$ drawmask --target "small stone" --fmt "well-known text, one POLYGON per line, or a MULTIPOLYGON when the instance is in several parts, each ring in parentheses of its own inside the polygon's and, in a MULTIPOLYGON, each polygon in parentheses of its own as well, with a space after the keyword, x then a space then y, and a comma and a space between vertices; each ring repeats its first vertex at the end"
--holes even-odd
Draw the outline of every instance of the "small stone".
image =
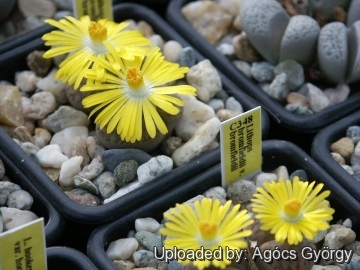
POLYGON ((324 239, 328 232, 328 230, 319 230, 316 235, 312 241, 312 242, 316 244, 317 243, 318 243, 324 239))
POLYGON ((273 172, 276 174, 277 178, 277 180, 285 180, 289 179, 289 174, 286 166, 280 166, 273 172))
POLYGON ((235 54, 235 50, 233 45, 231 44, 225 43, 221 43, 220 45, 216 47, 217 51, 218 51, 223 55, 230 59, 234 58, 235 54))
POLYGON ((189 84, 197 89, 197 97, 202 101, 206 103, 212 98, 214 97, 216 93, 222 90, 222 84, 220 76, 218 72, 209 60, 205 59, 197 63, 196 65, 192 66, 186 75, 186 79, 189 84))
POLYGON ((102 153, 106 150, 94 136, 91 136, 87 137, 86 141, 88 156, 89 154, 90 159, 94 159, 99 156, 101 157, 102 153))
POLYGON ((224 102, 220 99, 213 98, 211 99, 210 100, 207 105, 208 105, 216 112, 221 109, 224 109, 225 107, 224 102))
POLYGON ((96 206, 100 204, 100 199, 95 196, 80 188, 78 188, 73 190, 64 192, 70 199, 79 204, 86 206, 96 206))
POLYGON ((184 109, 179 122, 175 128, 176 135, 182 139, 182 140, 187 141, 191 139, 194 135, 199 127, 203 125, 207 121, 215 117, 215 112, 211 107, 200 101, 196 97, 189 95, 181 95, 181 99, 184 103, 184 109))
POLYGON ((92 194, 97 195, 99 194, 99 191, 95 184, 94 184, 89 180, 82 177, 78 175, 75 175, 73 179, 73 184, 75 188, 80 188, 85 190, 92 194))
POLYGON ((306 97, 303 95, 296 92, 290 92, 286 98, 287 103, 292 104, 299 104, 301 106, 305 107, 309 107, 309 103, 306 97))
POLYGON ((173 166, 173 160, 169 157, 164 155, 160 155, 150 159, 149 161, 143 164, 138 167, 137 172, 138 179, 140 183, 144 184, 153 180, 157 177, 159 177, 163 175, 172 170, 173 166))
POLYGON ((159 237, 158 237, 153 233, 146 231, 139 231, 135 234, 135 238, 139 241, 138 242, 146 247, 146 249, 152 252, 155 252, 154 248, 155 248, 156 246, 158 254, 162 249, 162 243, 159 237))
POLYGON ((149 37, 153 35, 154 33, 152 26, 148 23, 145 21, 141 20, 139 21, 138 21, 137 25, 138 29, 145 37, 149 37))
POLYGON ((135 268, 135 264, 133 262, 126 260, 115 260, 117 259, 113 260, 112 261, 116 267, 120 270, 131 270, 135 268))
POLYGON ((163 151, 165 155, 170 156, 174 153, 173 152, 181 146, 183 145, 182 139, 179 137, 169 137, 164 140, 161 145, 161 151, 163 151))
POLYGON ((291 103, 293 104, 287 104, 285 107, 285 109, 295 114, 300 115, 311 115, 314 113, 310 109, 304 106, 302 106, 296 103, 291 103))
POLYGON ((68 102, 68 101, 65 90, 67 86, 67 84, 58 79, 55 79, 55 75, 58 69, 57 68, 53 68, 46 77, 43 78, 37 82, 36 86, 40 89, 44 91, 48 91, 48 92, 52 93, 55 98, 56 102, 60 104, 64 104, 68 102))
MULTIPOLYGON (((155 257, 153 252, 145 250, 141 250, 139 251, 135 251, 133 254, 133 259, 136 266, 137 267, 142 267, 143 269, 144 270, 156 270, 158 265, 158 261, 155 257)), ((139 268, 135 268, 133 269, 137 269, 139 268)))
POLYGON ((356 256, 358 257, 353 257, 350 262, 349 264, 348 264, 346 269, 349 270, 359 270, 360 260, 360 256, 356 256))
MULTIPOLYGON (((266 182, 277 181, 277 175, 273 173, 261 173, 255 176, 253 181, 255 182, 257 188, 258 187, 264 187, 264 183, 266 182)), ((284 180, 286 180, 285 178, 284 180)))
POLYGON ((230 119, 236 116, 242 114, 239 112, 226 109, 221 109, 217 111, 216 115, 219 119, 222 122, 230 119))
POLYGON ((228 31, 230 25, 231 25, 233 17, 232 15, 222 8, 215 2, 211 1, 197 1, 193 2, 189 2, 188 4, 184 5, 181 11, 182 14, 185 18, 199 34, 212 44, 217 43, 228 31), (216 20, 213 19, 216 18, 216 20))
POLYGON ((355 174, 354 173, 353 169, 351 169, 353 168, 347 165, 341 165, 344 169, 345 170, 351 175, 355 174))
POLYGON ((50 92, 46 91, 42 91, 42 92, 35 93, 35 94, 31 96, 30 100, 31 102, 28 106, 24 106, 23 109, 23 114, 28 118, 35 120, 43 119, 44 118, 51 113, 56 109, 56 101, 54 95, 50 92))
POLYGON ((69 158, 63 154, 62 155, 61 148, 56 144, 52 144, 46 146, 38 151, 36 155, 42 167, 46 167, 57 168, 57 169, 61 168, 62 163, 68 160, 69 160, 69 158))
POLYGON ((119 189, 117 192, 110 197, 104 200, 104 204, 108 203, 130 192, 142 186, 142 184, 138 181, 134 181, 120 188, 119 189))
POLYGON ((226 100, 225 107, 228 111, 229 110, 235 111, 239 113, 243 113, 243 109, 241 104, 233 97, 230 97, 226 100))
POLYGON ((252 77, 258 81, 259 82, 271 82, 274 78, 275 76, 273 70, 274 72, 274 66, 268 62, 263 61, 261 62, 254 62, 251 67, 251 71, 252 77))
POLYGON ((330 247, 328 248, 331 249, 339 249, 343 247, 343 246, 352 242, 356 239, 356 235, 354 231, 349 228, 347 228, 343 226, 341 226, 341 228, 336 229, 332 231, 325 236, 324 242, 324 246, 330 247))
POLYGON ((55 133, 60 131, 68 127, 75 126, 89 126, 90 122, 88 118, 88 115, 81 111, 77 110, 70 106, 64 106, 61 106, 54 112, 47 117, 47 122, 46 124, 49 130, 53 131, 55 133))
POLYGON ((125 260, 131 257, 138 247, 138 241, 134 238, 123 238, 115 241, 110 242, 110 243, 106 251, 106 253, 110 260, 125 260))
POLYGON ((177 41, 173 40, 172 40, 165 42, 165 43, 163 47, 163 52, 165 59, 169 61, 170 62, 177 62, 180 56, 180 54, 183 49, 182 45, 177 41))
POLYGON ((50 68, 52 63, 51 59, 45 58, 43 57, 44 51, 39 51, 35 50, 30 53, 27 57, 27 65, 30 69, 30 70, 34 71, 37 76, 40 77, 44 77, 48 72, 50 68))
POLYGON ((27 18, 30 17, 35 17, 52 18, 56 11, 56 6, 54 2, 47 0, 18 0, 18 7, 21 12, 22 15, 27 18))
POLYGON ((347 218, 347 220, 346 218, 342 224, 344 226, 351 229, 352 227, 352 223, 351 219, 347 218))
POLYGON ((105 169, 105 165, 102 163, 101 158, 102 157, 98 156, 92 160, 91 163, 83 167, 82 171, 78 175, 89 180, 91 180, 100 175, 105 169))
POLYGON ((274 74, 277 75, 284 73, 287 75, 287 85, 290 91, 293 91, 297 89, 303 84, 305 79, 304 76, 304 71, 302 66, 297 62, 293 60, 285 60, 277 65, 274 69, 274 74))
POLYGON ((108 170, 113 172, 118 165, 122 162, 128 160, 135 160, 137 161, 139 165, 141 165, 149 161, 152 157, 152 156, 141 150, 137 149, 127 148, 129 149, 112 149, 104 151, 101 156, 102 161, 108 170))
POLYGON ((341 165, 345 165, 345 160, 340 154, 335 152, 331 152, 331 155, 336 162, 341 165))
POLYGON ((360 156, 359 156, 354 153, 353 153, 350 158, 350 165, 354 167, 354 166, 359 165, 360 165, 360 156))
POLYGON ((107 171, 105 171, 98 176, 92 181, 97 187, 99 191, 99 192, 103 199, 107 199, 116 193, 117 189, 117 186, 114 180, 113 174, 111 172, 107 171))
POLYGON ((4 224, 3 230, 4 232, 20 226, 26 224, 39 218, 36 214, 30 211, 26 210, 22 210, 14 208, 6 207, 2 207, 1 206, 0 211, 2 214, 3 226, 4 224))
POLYGON ((307 85, 308 89, 307 98, 309 102, 309 106, 312 111, 317 112, 318 112, 330 106, 331 105, 330 101, 321 89, 310 83, 305 84, 307 85))
POLYGON ((331 105, 335 105, 340 103, 344 101, 348 98, 350 91, 350 89, 348 85, 346 84, 340 84, 335 88, 331 88, 324 90, 324 93, 330 101, 331 105))
POLYGON ((250 200, 257 191, 256 192, 256 187, 253 181, 245 180, 240 180, 230 184, 227 189, 227 195, 230 200, 232 200, 233 204, 239 204, 250 201, 250 200))
POLYGON ((271 83, 267 92, 269 95, 277 100, 282 101, 284 101, 287 96, 289 93, 289 89, 287 85, 287 75, 284 73, 280 73, 282 74, 277 75, 271 83))
POLYGON ((204 123, 196 132, 192 138, 182 146, 175 150, 171 157, 177 167, 181 166, 189 162, 189 161, 207 151, 209 146, 215 140, 218 133, 220 129, 220 120, 217 118, 212 118, 204 123))
POLYGON ((70 148, 71 150, 68 157, 81 156, 83 157, 83 161, 81 165, 81 167, 87 166, 90 162, 90 159, 87 152, 86 142, 86 138, 78 136, 71 141, 71 146, 70 148))
POLYGON ((31 194, 24 190, 17 190, 9 194, 6 204, 8 207, 15 208, 22 210, 30 210, 31 207, 33 203, 33 198, 31 194))
POLYGON ((191 67, 195 65, 196 63, 196 57, 194 49, 191 47, 184 47, 180 52, 176 61, 180 66, 185 67, 191 67))
POLYGON ((18 190, 21 190, 21 187, 18 185, 14 183, 7 181, 3 181, 5 180, 1 181, 0 182, 0 206, 5 205, 9 195, 14 192, 18 190))
POLYGON ((15 84, 21 91, 26 92, 32 92, 36 90, 36 86, 37 82, 42 78, 40 78, 36 76, 35 72, 26 70, 27 71, 16 72, 15 75, 15 84))
POLYGON ((351 126, 347 128, 346 132, 346 136, 352 140, 354 144, 354 145, 358 143, 360 140, 360 126, 351 126))
POLYGON ((55 133, 52 138, 50 142, 50 146, 52 144, 57 144, 60 146, 61 150, 66 156, 71 157, 72 153, 72 144, 68 142, 72 142, 76 137, 81 137, 85 139, 88 137, 88 128, 84 126, 71 126, 73 127, 68 127, 59 132, 55 133))
POLYGON ((213 187, 206 191, 203 195, 208 198, 212 198, 210 199, 215 200, 217 199, 220 200, 220 201, 222 205, 226 203, 226 193, 225 189, 219 186, 215 187, 213 187))
POLYGON ((34 157, 38 160, 36 156, 37 152, 41 149, 40 148, 33 144, 29 142, 26 142, 24 143, 20 146, 29 156, 34 157))
POLYGON ((289 178, 292 182, 293 181, 295 176, 299 177, 299 180, 302 181, 307 181, 308 179, 307 174, 304 170, 300 169, 299 170, 295 170, 294 172, 290 174, 289 178))
POLYGON ((83 160, 83 157, 79 156, 75 156, 63 162, 61 166, 59 178, 59 184, 63 191, 64 190, 69 190, 73 189, 74 185, 74 177, 81 171, 81 167, 80 166, 83 160))
POLYGON ((34 143, 37 147, 42 148, 50 142, 51 138, 51 133, 47 130, 43 128, 37 127, 36 129, 35 127, 34 133, 33 140, 34 138, 34 143))
POLYGON ((141 231, 145 231, 154 233, 155 231, 159 229, 160 225, 155 219, 149 217, 147 218, 139 218, 135 220, 135 229, 137 232, 141 231))
POLYGON ((243 74, 249 78, 252 78, 251 67, 252 66, 248 63, 244 61, 238 60, 233 60, 232 62, 236 68, 242 72, 243 74))
POLYGON ((23 126, 17 126, 14 130, 13 138, 19 139, 19 140, 23 142, 27 142, 34 143, 34 140, 27 128, 23 126))
POLYGON ((127 184, 132 181, 136 178, 136 173, 139 166, 138 162, 135 160, 127 160, 122 162, 115 168, 113 173, 115 182, 119 187, 121 187, 127 184))
POLYGON ((259 54, 253 46, 249 40, 246 33, 243 31, 238 35, 233 38, 232 43, 235 53, 239 60, 250 63, 254 63, 254 62, 259 60, 260 58, 259 54))
POLYGON ((18 87, 10 85, 0 85, 0 91, 1 95, 0 104, 0 123, 12 126, 16 126, 23 125, 24 121, 23 111, 22 106, 22 99, 18 87))
POLYGON ((159 35, 157 34, 152 35, 149 39, 152 42, 153 46, 158 47, 159 47, 161 51, 163 51, 163 47, 165 42, 164 42, 163 38, 159 35))
POLYGON ((344 137, 331 144, 330 148, 332 152, 334 152, 338 153, 344 158, 347 160, 349 160, 351 156, 354 151, 354 146, 353 142, 350 138, 344 137))

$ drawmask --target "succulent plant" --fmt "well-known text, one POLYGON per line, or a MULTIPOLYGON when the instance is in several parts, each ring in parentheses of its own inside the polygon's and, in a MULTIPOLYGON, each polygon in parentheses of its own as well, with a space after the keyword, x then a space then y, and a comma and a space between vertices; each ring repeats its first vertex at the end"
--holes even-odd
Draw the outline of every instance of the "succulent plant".
MULTIPOLYGON (((285 60, 294 60, 306 67, 315 62, 318 62, 320 70, 328 81, 335 83, 351 83, 360 80, 360 0, 309 0, 306 10, 306 15, 301 14, 290 16, 286 9, 279 2, 285 3, 290 1, 260 0, 245 0, 240 11, 240 16, 242 27, 251 43, 254 47, 262 56, 266 60, 274 65, 285 60), (322 14, 327 23, 322 26, 315 14, 322 14), (344 21, 334 20, 334 19, 340 11, 345 12, 345 17, 340 18, 344 21), (344 11, 349 8, 348 14, 344 11)), ((304 5, 304 1, 298 1, 292 0, 293 4, 304 5)))

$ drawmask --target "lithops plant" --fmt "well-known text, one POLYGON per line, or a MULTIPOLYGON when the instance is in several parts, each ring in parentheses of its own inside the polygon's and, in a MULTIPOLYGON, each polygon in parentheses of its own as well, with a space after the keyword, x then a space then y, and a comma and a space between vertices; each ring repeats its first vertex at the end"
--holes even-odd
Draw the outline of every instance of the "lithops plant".
MULTIPOLYGON (((318 62, 320 70, 328 81, 335 83, 352 83, 360 80, 360 54, 359 50, 360 24, 360 0, 350 0, 315 0, 309 1, 307 9, 308 15, 298 15, 290 16, 286 9, 279 3, 288 1, 262 0, 253 1, 251 0, 244 0, 243 4, 240 11, 240 18, 242 26, 250 42, 263 58, 274 65, 289 59, 294 60, 306 67, 315 62, 318 62), (319 18, 314 15, 322 13, 327 22, 323 27, 319 23, 319 18), (333 20, 340 11, 339 10, 343 11, 346 16, 335 21, 333 20), (344 11, 350 7, 348 14, 344 11)), ((291 1, 295 3, 300 1, 291 1)))

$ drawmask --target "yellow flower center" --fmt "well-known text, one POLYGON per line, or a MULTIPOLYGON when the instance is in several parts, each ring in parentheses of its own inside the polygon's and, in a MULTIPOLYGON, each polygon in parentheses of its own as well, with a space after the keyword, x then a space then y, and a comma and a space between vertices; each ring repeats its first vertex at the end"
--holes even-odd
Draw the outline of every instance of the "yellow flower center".
POLYGON ((136 89, 141 87, 143 84, 143 75, 140 69, 139 69, 135 67, 130 67, 127 69, 126 80, 129 86, 136 89))
POLYGON ((89 33, 92 40, 98 41, 102 41, 106 39, 107 37, 107 30, 102 24, 92 21, 91 22, 88 28, 89 29, 89 33))
POLYGON ((289 200, 285 203, 284 207, 284 211, 287 216, 292 217, 296 217, 299 213, 301 209, 302 205, 299 199, 295 198, 290 200, 289 200))
POLYGON ((212 222, 202 221, 201 223, 200 221, 199 227, 201 235, 203 238, 209 240, 214 238, 217 234, 218 227, 216 223, 212 222))

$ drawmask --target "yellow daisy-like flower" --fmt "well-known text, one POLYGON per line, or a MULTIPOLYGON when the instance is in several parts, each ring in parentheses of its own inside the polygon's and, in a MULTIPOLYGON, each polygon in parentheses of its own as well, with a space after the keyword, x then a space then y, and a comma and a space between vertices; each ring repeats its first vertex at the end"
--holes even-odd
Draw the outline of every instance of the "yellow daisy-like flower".
MULTIPOLYGON (((164 242, 165 249, 174 249, 175 246, 178 249, 195 251, 201 249, 202 247, 206 250, 221 250, 222 252, 220 261, 216 259, 210 260, 197 260, 193 261, 194 266, 201 270, 207 267, 212 263, 216 267, 224 268, 232 262, 226 258, 226 248, 234 250, 246 248, 247 244, 243 237, 251 236, 251 230, 244 229, 253 223, 253 221, 245 209, 239 212, 240 204, 231 207, 231 201, 227 201, 225 205, 221 205, 220 200, 213 200, 209 198, 204 198, 200 201, 195 201, 194 208, 187 204, 177 204, 175 209, 171 209, 171 213, 168 212, 163 215, 167 220, 160 232, 167 237, 164 242)), ((183 264, 187 264, 191 262, 190 260, 178 261, 183 264)))
POLYGON ((183 78, 188 69, 187 67, 181 67, 177 64, 166 61, 159 51, 159 48, 154 48, 147 54, 145 54, 141 57, 136 57, 133 61, 122 59, 119 63, 121 68, 117 69, 105 62, 103 64, 108 70, 105 81, 103 83, 96 80, 96 71, 90 70, 85 74, 88 79, 88 84, 82 87, 80 91, 100 91, 85 98, 82 103, 87 108, 97 105, 92 111, 90 116, 101 109, 102 110, 96 117, 95 122, 102 129, 107 125, 106 133, 110 133, 116 129, 122 140, 133 143, 137 140, 141 140, 142 134, 143 116, 146 129, 151 138, 155 138, 157 129, 163 134, 167 134, 168 130, 163 120, 156 109, 157 107, 172 115, 177 115, 180 111, 177 106, 184 106, 183 101, 171 95, 174 94, 185 94, 196 95, 196 88, 188 85, 165 86, 164 84, 178 79, 183 78))
POLYGON ((61 63, 58 71, 55 77, 72 85, 73 83, 76 90, 79 86, 81 81, 84 77, 84 71, 89 68, 96 70, 98 79, 101 80, 105 77, 105 70, 96 59, 105 59, 111 63, 115 68, 119 67, 120 58, 132 60, 134 56, 142 53, 143 49, 142 47, 151 46, 151 42, 142 35, 140 31, 130 30, 123 30, 130 23, 124 22, 119 24, 105 19, 101 19, 96 22, 90 20, 89 16, 84 16, 79 20, 69 16, 58 21, 50 19, 45 20, 45 22, 61 30, 55 30, 42 36, 45 41, 45 45, 54 46, 44 54, 45 59, 69 53, 66 59, 61 63), (92 59, 91 56, 97 56, 92 59))
POLYGON ((254 195, 252 208, 253 212, 257 213, 256 217, 262 223, 261 230, 270 230, 272 234, 275 234, 275 240, 281 243, 285 242, 286 238, 290 245, 296 245, 303 240, 303 236, 310 240, 314 239, 318 231, 328 229, 330 226, 328 222, 332 219, 332 215, 335 211, 329 206, 329 202, 324 199, 330 195, 330 191, 324 191, 319 194, 324 185, 319 183, 314 189, 315 182, 312 183, 300 181, 296 176, 293 181, 287 180, 281 180, 277 182, 264 183, 265 188, 258 188, 258 193, 254 195))

